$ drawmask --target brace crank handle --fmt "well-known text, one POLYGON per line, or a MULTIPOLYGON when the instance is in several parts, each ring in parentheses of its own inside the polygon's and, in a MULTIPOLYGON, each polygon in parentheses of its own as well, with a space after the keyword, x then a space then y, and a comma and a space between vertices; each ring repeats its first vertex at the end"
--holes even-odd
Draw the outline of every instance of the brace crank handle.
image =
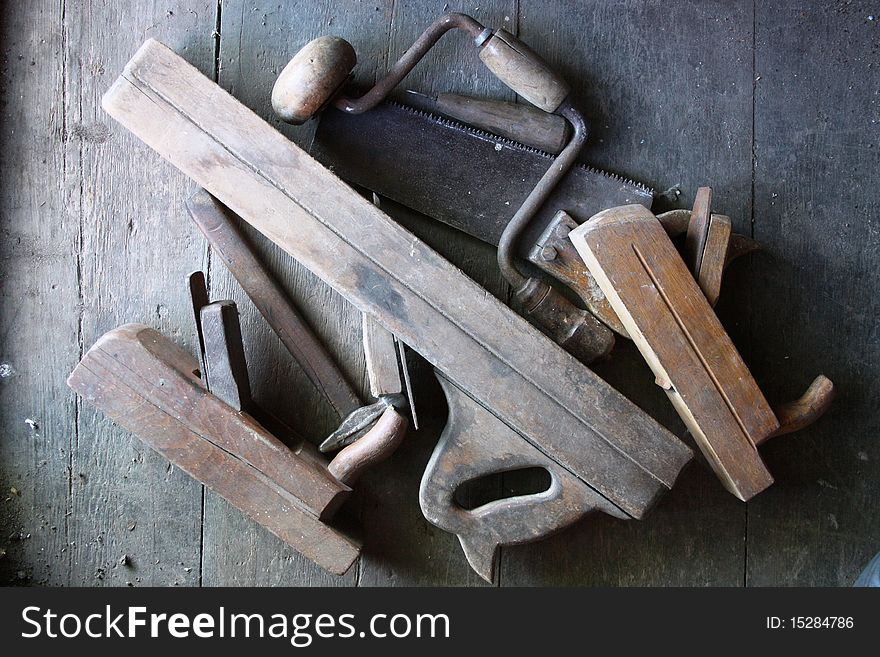
POLYGON ((277 116, 290 123, 302 124, 331 103, 346 113, 359 114, 375 107, 393 90, 445 33, 453 29, 460 29, 469 35, 479 49, 479 57, 491 72, 516 93, 543 111, 552 113, 557 111, 569 94, 570 88, 539 56, 521 41, 503 29, 493 31, 469 16, 459 13, 447 13, 435 20, 377 83, 359 98, 350 98, 339 92, 357 63, 356 53, 350 43, 340 37, 324 36, 310 42, 297 52, 279 76, 272 91, 272 104, 277 116))
POLYGON ((520 96, 545 112, 555 113, 569 94, 570 87, 546 62, 522 41, 505 30, 499 29, 493 33, 487 29, 476 39, 476 45, 480 48, 479 57, 490 71, 500 80, 520 96))

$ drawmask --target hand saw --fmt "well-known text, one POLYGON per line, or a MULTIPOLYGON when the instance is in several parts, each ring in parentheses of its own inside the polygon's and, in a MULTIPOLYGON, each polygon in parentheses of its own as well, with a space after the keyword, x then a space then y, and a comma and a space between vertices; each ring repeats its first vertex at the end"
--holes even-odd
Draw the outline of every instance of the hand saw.
MULTIPOLYGON (((453 114, 489 125, 484 116, 460 110, 465 101, 456 99, 455 106, 447 95, 444 103, 425 101, 421 94, 411 94, 421 106, 444 111, 445 116, 390 100, 359 116, 331 110, 321 113, 310 152, 317 159, 347 181, 373 191, 401 205, 403 210, 388 204, 389 212, 406 216, 408 209, 438 220, 490 244, 497 246, 509 217, 553 159, 551 154, 446 117, 453 114)), ((515 247, 518 256, 573 290, 596 318, 619 334, 628 337, 626 329, 567 237, 570 231, 600 211, 616 206, 636 204, 651 208, 653 191, 643 184, 578 163, 569 170, 523 232, 515 247)), ((669 236, 684 234, 689 228, 691 211, 674 210, 657 216, 669 236)), ((728 250, 720 256, 724 267, 739 256, 758 248, 754 241, 740 235, 731 235, 728 250)), ((709 296, 712 303, 717 299, 718 280, 709 296)))

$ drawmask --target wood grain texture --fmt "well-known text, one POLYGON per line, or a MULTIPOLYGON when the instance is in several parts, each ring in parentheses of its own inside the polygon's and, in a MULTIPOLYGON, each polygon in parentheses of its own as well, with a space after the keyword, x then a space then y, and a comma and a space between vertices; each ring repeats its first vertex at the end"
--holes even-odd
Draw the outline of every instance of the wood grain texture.
MULTIPOLYGON (((570 238, 620 318, 654 374, 657 385, 663 389, 726 488, 739 499, 747 501, 772 484, 773 478, 758 454, 757 445, 779 428, 779 423, 738 352, 718 320, 697 282, 660 223, 650 211, 641 206, 633 205, 604 210, 571 232, 570 238)), ((699 214, 709 219, 708 206, 699 214)))
POLYGON ((56 3, 43 2, 18 12, 5 7, 0 29, 2 44, 0 138, 5 164, 0 183, 0 414, 0 546, 7 556, 0 560, 0 584, 68 584, 71 560, 67 512, 70 507, 69 463, 75 442, 75 397, 64 390, 65 370, 72 368, 79 356, 78 333, 79 298, 77 276, 78 218, 75 210, 80 186, 66 176, 66 167, 77 164, 68 154, 75 151, 85 127, 65 116, 63 8, 56 3))
MULTIPOLYGON (((115 73, 131 55, 132 42, 150 35, 164 38, 208 74, 212 68, 213 1, 173 2, 158 5, 146 2, 107 6, 97 2, 66 3, 65 101, 67 125, 80 125, 85 138, 68 141, 67 170, 79 192, 79 201, 70 209, 79 229, 80 345, 85 350, 105 331, 131 321, 147 322, 194 352, 185 274, 200 268, 205 254, 196 229, 168 215, 182 216, 189 186, 165 166, 151 167, 149 178, 134 186, 124 173, 144 167, 144 147, 114 126, 100 107, 100 98, 115 73), (125 38, 121 25, 137 37, 125 38)), ((195 584, 199 583, 202 487, 95 410, 79 402, 74 447, 71 460, 70 583, 76 585, 156 585, 195 584)))
MULTIPOLYGON (((778 482, 748 506, 748 540, 745 508, 722 489, 705 467, 692 466, 646 521, 627 523, 599 515, 547 541, 503 550, 501 584, 635 585, 849 584, 879 546, 878 493, 878 336, 873 286, 877 278, 877 28, 872 3, 776 3, 774 9, 716 1, 479 2, 374 2, 222 2, 220 82, 268 119, 271 84, 298 46, 321 34, 336 33, 352 41, 359 55, 358 80, 368 81, 444 8, 474 13, 487 24, 505 26, 563 70, 592 126, 584 159, 653 185, 659 192, 680 184, 680 199, 658 198, 654 210, 691 206, 697 185, 713 184, 716 210, 731 216, 735 231, 760 238, 766 251, 736 263, 727 271, 718 313, 772 404, 790 400, 822 369, 842 391, 828 418, 795 437, 774 439, 761 449, 778 482), (755 211, 751 211, 753 88, 756 136, 755 211)), ((148 192, 127 186, 148 151, 97 110, 97 99, 146 35, 157 36, 211 73, 217 2, 108 5, 37 1, 4 7, 3 121, 0 132, 10 163, 1 181, 2 300, 0 359, 14 375, 0 379, 0 549, 0 582, 101 584, 198 582, 198 528, 186 524, 200 490, 156 458, 101 417, 80 419, 81 454, 77 456, 75 399, 62 383, 90 339, 121 322, 143 320, 193 346, 181 274, 207 264, 197 232, 168 236, 167 224, 185 226, 183 200, 192 188, 163 164, 151 164, 148 192), (89 330, 82 346, 77 338, 80 307, 75 260, 82 264, 89 330), (76 497, 93 490, 66 519, 69 481, 76 497), (111 567, 124 552, 132 557, 135 568, 111 567), (132 239, 123 235, 129 217, 137 229, 132 239), (88 247, 78 244, 81 217, 88 247)), ((425 523, 417 506, 418 480, 445 419, 441 392, 422 361, 414 358, 415 391, 429 426, 407 437, 399 452, 358 481, 367 541, 361 584, 478 584, 453 537, 425 523)), ((206 582, 246 584, 355 584, 358 577, 328 578, 221 500, 207 507, 206 582)), ((242 310, 247 355, 259 374, 257 399, 319 438, 334 418, 213 257, 210 277, 215 298, 234 297, 242 310)), ((357 319, 334 294, 263 241, 261 252, 344 364, 353 383, 363 383, 357 319)), ((450 91, 513 99, 471 56, 469 45, 449 37, 412 72, 405 84, 423 91, 450 91)), ((596 371, 678 433, 684 429, 633 345, 623 342, 596 371)), ((417 217, 408 227, 494 293, 504 295, 491 248, 417 217)), ((311 126, 283 130, 306 145, 311 126)))
MULTIPOLYGON (((750 5, 715 1, 651 2, 602 0, 597 2, 520 3, 519 35, 566 75, 591 130, 582 157, 592 165, 642 181, 661 192, 678 184, 682 195, 676 199, 656 198, 653 210, 658 213, 673 207, 690 207, 699 185, 713 184, 716 209, 731 216, 736 231, 749 233, 751 162, 752 66, 751 61, 752 15, 750 5)), ((595 517, 551 540, 527 548, 508 549, 506 565, 502 562, 502 584, 543 584, 740 585, 743 580, 745 508, 721 487, 707 466, 693 465, 649 518, 636 524, 595 517)), ((685 430, 634 345, 621 339, 609 359, 593 369, 680 436, 685 430)), ((743 296, 726 292, 719 305, 718 313, 738 347, 742 333, 734 323, 743 296)), ((734 269, 728 273, 728 290, 751 285, 734 269)), ((748 361, 750 344, 741 350, 748 361)))
POLYGON ((876 287, 880 269, 880 205, 878 201, 880 132, 880 27, 875 2, 801 4, 785 1, 770 7, 759 3, 757 13, 755 107, 755 236, 770 255, 754 259, 754 297, 750 310, 755 370, 771 403, 796 398, 819 370, 833 381, 839 394, 827 416, 797 435, 770 440, 761 450, 778 483, 749 505, 747 585, 850 585, 880 547, 880 514, 876 513, 880 491, 877 400, 880 396, 880 338, 876 287))

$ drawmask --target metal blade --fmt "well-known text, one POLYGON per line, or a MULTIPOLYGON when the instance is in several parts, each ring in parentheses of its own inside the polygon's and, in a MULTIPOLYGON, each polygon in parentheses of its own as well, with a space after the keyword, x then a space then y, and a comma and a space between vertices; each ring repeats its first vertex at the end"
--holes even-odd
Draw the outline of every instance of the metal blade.
MULTIPOLYGON (((496 246, 505 226, 553 160, 553 156, 523 145, 462 124, 393 102, 387 102, 362 115, 348 115, 331 108, 322 114, 312 147, 312 156, 347 181, 360 185, 496 246)), ((524 258, 558 210, 565 210, 580 223, 602 210, 620 205, 637 204, 650 207, 653 199, 651 190, 641 184, 579 164, 560 183, 518 241, 519 254, 524 258)))
POLYGON ((363 343, 367 373, 371 394, 375 399, 388 394, 400 394, 403 390, 403 385, 400 374, 397 349, 395 343, 394 336, 367 314, 362 314, 363 343))
POLYGON ((203 382, 207 380, 204 336, 201 321, 201 309, 209 304, 209 300, 204 272, 200 271, 194 271, 188 275, 187 279, 190 295, 191 307, 197 336, 198 358, 200 370, 200 377, 203 382))

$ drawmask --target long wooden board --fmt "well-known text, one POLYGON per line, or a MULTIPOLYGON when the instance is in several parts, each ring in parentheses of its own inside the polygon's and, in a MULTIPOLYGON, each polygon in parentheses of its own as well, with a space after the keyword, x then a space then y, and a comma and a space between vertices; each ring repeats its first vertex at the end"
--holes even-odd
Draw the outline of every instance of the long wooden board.
POLYGON ((162 44, 147 40, 105 96, 102 104, 112 116, 356 305, 401 338, 470 395, 534 445, 579 477, 632 517, 641 517, 664 490, 672 485, 691 452, 666 430, 413 236, 162 44))
POLYGON ((657 378, 657 383, 666 393, 725 486, 740 499, 747 501, 774 481, 758 454, 757 445, 779 427, 777 419, 729 337, 660 223, 650 211, 637 204, 602 211, 570 233, 570 238, 657 378))

